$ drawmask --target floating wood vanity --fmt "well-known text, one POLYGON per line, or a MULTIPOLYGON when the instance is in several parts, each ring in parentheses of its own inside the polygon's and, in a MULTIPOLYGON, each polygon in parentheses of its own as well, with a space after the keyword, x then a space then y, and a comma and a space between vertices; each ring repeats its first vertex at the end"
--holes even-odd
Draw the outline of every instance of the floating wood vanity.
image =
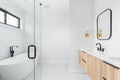
POLYGON ((90 77, 92 80, 120 80, 120 68, 110 63, 109 63, 103 59, 103 60, 100 58, 90 54, 82 50, 80 50, 79 54, 80 52, 80 64, 85 71, 90 77))

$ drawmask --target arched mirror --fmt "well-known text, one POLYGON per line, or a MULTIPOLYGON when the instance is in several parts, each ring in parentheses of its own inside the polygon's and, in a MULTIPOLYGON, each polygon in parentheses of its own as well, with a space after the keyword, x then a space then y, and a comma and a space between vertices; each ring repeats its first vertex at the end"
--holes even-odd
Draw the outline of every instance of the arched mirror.
POLYGON ((105 10, 98 15, 97 18, 97 39, 100 40, 109 40, 111 38, 112 34, 112 10, 111 9, 107 9, 105 10))

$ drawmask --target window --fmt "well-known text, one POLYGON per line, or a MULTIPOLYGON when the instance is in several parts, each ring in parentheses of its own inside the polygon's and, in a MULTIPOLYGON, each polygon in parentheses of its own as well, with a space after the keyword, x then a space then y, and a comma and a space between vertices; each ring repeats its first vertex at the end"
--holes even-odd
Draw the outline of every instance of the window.
POLYGON ((6 17, 6 24, 13 25, 11 26, 16 26, 16 27, 20 25, 18 24, 19 22, 18 18, 15 17, 9 14, 7 14, 6 17))
POLYGON ((5 14, 4 12, 0 10, 0 22, 5 23, 5 16, 4 18, 5 14))
POLYGON ((20 28, 20 18, 16 16, 5 10, 1 8, 0 9, 0 23, 2 23, 16 28, 20 28))

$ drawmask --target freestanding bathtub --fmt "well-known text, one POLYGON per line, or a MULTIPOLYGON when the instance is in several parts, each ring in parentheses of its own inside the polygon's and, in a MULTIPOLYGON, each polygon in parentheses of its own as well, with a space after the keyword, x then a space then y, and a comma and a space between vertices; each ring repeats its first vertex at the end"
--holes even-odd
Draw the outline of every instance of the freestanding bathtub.
MULTIPOLYGON (((28 58, 28 54, 26 53, 24 53, 10 58, 8 58, 4 60, 0 61, 0 75, 1 79, 0 80, 22 80, 26 77, 34 70, 34 59, 30 59, 28 58)), ((35 60, 36 64, 35 62, 35 65, 37 65, 38 59, 38 55, 35 60)))

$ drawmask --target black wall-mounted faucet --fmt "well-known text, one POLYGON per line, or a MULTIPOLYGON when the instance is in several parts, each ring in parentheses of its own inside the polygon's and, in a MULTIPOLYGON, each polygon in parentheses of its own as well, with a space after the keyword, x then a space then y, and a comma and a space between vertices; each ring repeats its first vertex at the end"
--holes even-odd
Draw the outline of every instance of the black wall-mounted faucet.
POLYGON ((102 46, 101 43, 96 43, 96 46, 98 46, 97 49, 98 51, 104 52, 104 50, 105 48, 102 48, 102 46), (99 46, 98 46, 99 45, 99 46))
POLYGON ((13 48, 14 47, 18 48, 18 46, 10 46, 9 50, 10 48, 10 56, 13 57, 14 55, 15 50, 14 52, 13 48))

